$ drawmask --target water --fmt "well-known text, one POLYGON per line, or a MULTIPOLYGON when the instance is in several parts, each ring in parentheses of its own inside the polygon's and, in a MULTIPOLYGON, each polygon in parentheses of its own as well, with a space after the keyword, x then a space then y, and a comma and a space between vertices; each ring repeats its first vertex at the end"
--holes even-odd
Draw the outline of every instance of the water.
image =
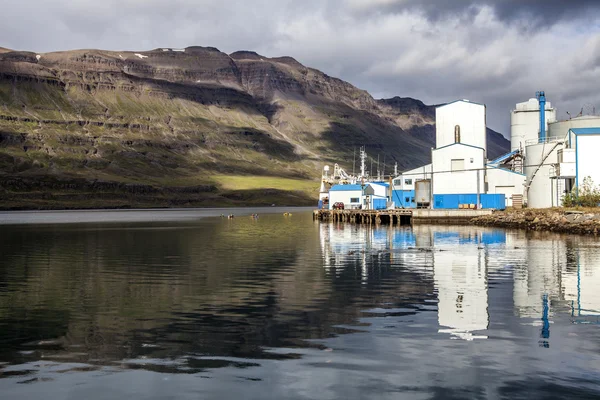
POLYGON ((309 211, 296 210, 287 218, 281 209, 237 209, 232 221, 218 216, 231 210, 196 210, 0 213, 0 391, 2 399, 307 399, 600 398, 600 243, 598 239, 468 227, 427 226, 382 228, 313 222, 309 211), (258 221, 247 215, 260 212, 258 221))

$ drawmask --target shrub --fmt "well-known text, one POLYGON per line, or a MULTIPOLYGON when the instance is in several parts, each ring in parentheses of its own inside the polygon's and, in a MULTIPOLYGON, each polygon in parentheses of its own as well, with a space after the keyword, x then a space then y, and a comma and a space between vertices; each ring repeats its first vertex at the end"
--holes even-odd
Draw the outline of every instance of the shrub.
POLYGON ((589 176, 584 178, 583 182, 580 188, 575 187, 571 193, 567 193, 562 197, 564 207, 573 207, 577 206, 590 207, 598 207, 600 204, 600 188, 594 185, 593 180, 589 176))

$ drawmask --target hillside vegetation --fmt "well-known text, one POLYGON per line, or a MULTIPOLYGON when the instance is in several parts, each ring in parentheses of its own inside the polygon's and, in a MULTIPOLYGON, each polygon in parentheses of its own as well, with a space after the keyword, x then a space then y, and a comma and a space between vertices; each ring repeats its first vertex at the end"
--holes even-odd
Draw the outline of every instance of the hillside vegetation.
MULTIPOLYGON (((379 101, 348 83, 302 65, 290 57, 268 58, 252 52, 238 52, 228 55, 213 48, 191 47, 182 50, 160 49, 144 52, 85 50, 40 54, 2 49, 0 53, 0 208, 161 207, 231 205, 314 205, 319 185, 318 178, 323 164, 337 162, 352 170, 353 150, 365 144, 371 156, 386 160, 388 172, 396 161, 401 170, 428 162, 434 139, 434 108, 414 99, 400 98, 379 101)), ((508 143, 500 134, 490 131, 488 137, 490 157, 508 150, 508 143)))

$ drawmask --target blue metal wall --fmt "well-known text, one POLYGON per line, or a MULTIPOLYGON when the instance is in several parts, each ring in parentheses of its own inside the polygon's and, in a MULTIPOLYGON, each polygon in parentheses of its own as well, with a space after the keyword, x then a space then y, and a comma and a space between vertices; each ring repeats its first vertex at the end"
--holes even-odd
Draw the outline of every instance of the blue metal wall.
POLYGON ((392 201, 394 201, 397 208, 416 208, 415 195, 415 190, 393 190, 392 195, 392 201), (408 197, 408 201, 406 200, 408 197))
MULTIPOLYGON (((443 195, 439 194, 434 196, 434 209, 458 209, 460 204, 477 204, 477 194, 445 194, 443 195)), ((483 209, 493 209, 504 210, 506 207, 506 200, 504 194, 481 194, 480 197, 481 204, 483 209)))
POLYGON ((387 207, 387 199, 383 198, 374 198, 373 201, 373 208, 376 210, 386 209, 387 207))

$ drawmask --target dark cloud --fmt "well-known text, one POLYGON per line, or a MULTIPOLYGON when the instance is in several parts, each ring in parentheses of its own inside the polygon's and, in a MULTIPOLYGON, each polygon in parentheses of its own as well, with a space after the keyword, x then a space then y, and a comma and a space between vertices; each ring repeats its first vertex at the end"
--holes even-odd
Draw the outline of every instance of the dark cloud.
POLYGON ((391 0, 378 2, 380 11, 388 12, 409 11, 423 11, 431 20, 437 20, 447 17, 461 17, 472 20, 482 7, 490 7, 498 19, 502 21, 517 22, 524 27, 550 26, 561 21, 578 19, 582 17, 592 20, 600 14, 600 1, 596 0, 441 0, 391 0))

